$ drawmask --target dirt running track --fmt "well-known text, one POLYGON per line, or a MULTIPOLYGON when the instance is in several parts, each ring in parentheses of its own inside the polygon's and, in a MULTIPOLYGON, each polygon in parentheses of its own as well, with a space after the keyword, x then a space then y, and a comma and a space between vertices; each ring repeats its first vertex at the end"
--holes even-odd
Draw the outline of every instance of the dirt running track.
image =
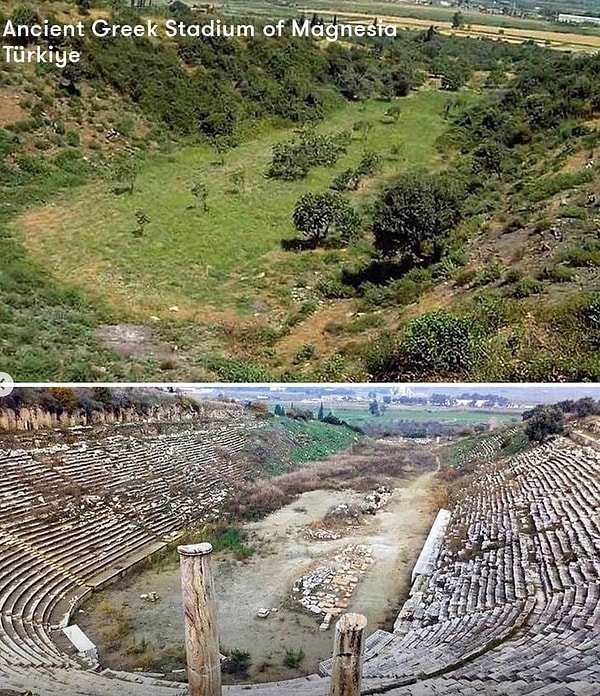
MULTIPOLYGON (((221 557, 215 557, 215 583, 219 602, 218 607, 220 642, 224 650, 238 649, 250 652, 252 661, 250 677, 253 682, 298 676, 299 672, 284 667, 282 663, 286 648, 302 648, 307 656, 301 666, 301 673, 314 673, 319 661, 330 656, 334 631, 318 632, 320 618, 298 611, 289 599, 292 583, 316 562, 319 557, 328 556, 352 543, 366 544, 372 547, 376 561, 359 583, 348 610, 365 613, 369 621, 369 632, 381 627, 399 605, 408 586, 411 570, 427 534, 433 517, 429 504, 429 493, 435 475, 430 472, 415 474, 413 478, 399 481, 387 505, 342 539, 333 541, 306 540, 302 532, 310 523, 321 519, 332 506, 341 502, 361 502, 363 494, 323 490, 307 492, 291 504, 266 518, 247 527, 258 552, 245 564, 221 557), (256 618, 256 611, 262 607, 278 609, 266 619, 256 618)), ((159 572, 150 571, 136 578, 124 589, 107 590, 78 620, 94 641, 98 641, 102 657, 100 636, 102 617, 99 605, 105 600, 116 606, 126 606, 134 617, 134 630, 137 640, 182 643, 183 630, 178 567, 174 567, 159 572), (157 592, 161 599, 153 604, 140 600, 140 593, 157 592)))

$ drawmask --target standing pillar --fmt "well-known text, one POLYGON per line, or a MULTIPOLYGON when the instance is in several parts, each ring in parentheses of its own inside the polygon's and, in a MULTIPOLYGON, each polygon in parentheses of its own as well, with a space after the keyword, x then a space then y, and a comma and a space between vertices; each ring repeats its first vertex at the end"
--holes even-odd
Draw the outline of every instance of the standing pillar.
POLYGON ((334 641, 333 660, 330 687, 330 696, 360 696, 363 663, 367 620, 365 616, 357 613, 347 613, 342 615, 336 624, 334 641))
POLYGON ((199 544, 181 545, 177 547, 180 559, 188 679, 190 696, 222 696, 221 683, 220 660, 215 596, 210 557, 213 548, 209 542, 199 544))

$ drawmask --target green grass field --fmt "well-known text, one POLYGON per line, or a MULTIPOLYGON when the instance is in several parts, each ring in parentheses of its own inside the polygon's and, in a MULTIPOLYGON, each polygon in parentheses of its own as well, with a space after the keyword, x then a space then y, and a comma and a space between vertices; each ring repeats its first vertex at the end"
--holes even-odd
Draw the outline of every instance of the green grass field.
POLYGON ((358 413, 355 409, 333 409, 334 414, 339 418, 348 422, 359 426, 363 423, 370 422, 405 420, 419 422, 435 421, 448 424, 463 424, 486 423, 491 421, 509 423, 515 419, 520 420, 520 414, 495 411, 465 411, 449 409, 404 409, 390 408, 381 416, 372 416, 367 410, 365 405, 365 412, 358 413))
MULTIPOLYGON (((491 422, 507 424, 515 421, 520 422, 521 416, 520 412, 495 410, 467 410, 444 408, 390 407, 382 416, 374 416, 369 413, 367 403, 353 407, 338 407, 324 402, 325 413, 331 411, 336 417, 353 425, 361 426, 361 424, 403 420, 418 422, 425 422, 434 421, 449 424, 464 424, 487 423, 491 422)), ((319 405, 297 402, 296 406, 300 408, 309 408, 316 413, 319 405)))
MULTIPOLYGON (((440 92, 424 91, 401 100, 402 114, 397 124, 387 123, 384 115, 390 104, 374 101, 361 105, 347 105, 332 115, 318 128, 329 131, 348 129, 358 120, 371 121, 372 129, 364 140, 356 133, 348 152, 333 168, 315 168, 304 181, 284 182, 264 178, 274 143, 290 136, 292 132, 274 129, 226 153, 222 164, 216 153, 207 146, 189 147, 173 154, 154 156, 144 165, 136 181, 134 194, 114 195, 111 181, 96 182, 64 194, 47 206, 25 213, 12 225, 28 250, 60 279, 69 279, 107 300, 111 306, 141 320, 150 315, 166 316, 173 305, 179 306, 179 317, 202 316, 202 311, 227 311, 245 306, 245 296, 280 295, 275 283, 284 284, 285 273, 297 274, 299 254, 279 252, 280 238, 293 236, 291 215, 295 201, 303 192, 325 190, 337 172, 356 164, 365 149, 377 151, 383 158, 382 180, 405 168, 431 165, 434 158, 434 144, 443 129, 441 111, 448 97, 440 92), (208 212, 197 206, 190 188, 198 180, 208 187, 208 212), (136 210, 143 210, 150 221, 142 238, 134 237, 136 210), (244 189, 235 193, 232 178, 235 172, 244 172, 244 189), (389 156, 393 144, 400 150, 400 156, 389 156)), ((366 200, 377 181, 352 198, 366 200)))

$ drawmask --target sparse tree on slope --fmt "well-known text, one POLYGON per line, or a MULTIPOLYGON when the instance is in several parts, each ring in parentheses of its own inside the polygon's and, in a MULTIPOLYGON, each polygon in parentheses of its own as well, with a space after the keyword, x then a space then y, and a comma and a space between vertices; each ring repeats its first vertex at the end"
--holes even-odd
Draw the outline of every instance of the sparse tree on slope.
POLYGON ((441 256, 444 240, 461 219, 461 189, 446 175, 412 173, 403 175, 394 186, 386 191, 376 203, 373 224, 374 241, 376 249, 384 256, 389 257, 397 256, 413 265, 422 265, 437 261, 441 256))
POLYGON ((315 247, 319 246, 327 237, 332 229, 336 229, 342 239, 348 241, 357 230, 360 224, 360 220, 346 199, 338 194, 329 191, 322 193, 306 193, 298 199, 293 212, 293 221, 296 228, 303 236, 307 240, 315 247))

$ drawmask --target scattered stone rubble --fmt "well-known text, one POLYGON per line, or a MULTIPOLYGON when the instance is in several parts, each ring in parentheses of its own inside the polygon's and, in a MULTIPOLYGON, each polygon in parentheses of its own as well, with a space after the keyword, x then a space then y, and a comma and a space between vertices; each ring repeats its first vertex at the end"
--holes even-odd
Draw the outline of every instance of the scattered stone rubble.
POLYGON ((156 592, 152 591, 152 592, 140 594, 140 599, 153 603, 159 600, 160 598, 158 594, 156 592))
POLYGON ((359 505, 342 502, 329 510, 321 526, 308 528, 303 532, 306 538, 322 541, 341 539, 342 533, 337 529, 330 529, 329 526, 337 527, 342 523, 348 526, 353 526, 359 523, 361 515, 369 514, 373 515, 386 504, 392 495, 392 491, 386 486, 381 486, 366 496, 359 505))
POLYGON ((362 514, 374 514, 386 504, 392 495, 391 489, 386 486, 381 486, 370 494, 366 496, 361 508, 362 514))
POLYGON ((312 613, 323 618, 320 630, 328 630, 332 617, 336 617, 348 609, 350 599, 362 575, 368 571, 374 561, 372 548, 365 545, 349 545, 333 557, 322 562, 316 567, 298 579, 294 584, 292 591, 292 596, 303 608, 312 613))
POLYGON ((309 528, 305 530, 304 534, 306 538, 317 540, 337 540, 341 538, 341 534, 324 528, 319 528, 315 529, 309 528))

